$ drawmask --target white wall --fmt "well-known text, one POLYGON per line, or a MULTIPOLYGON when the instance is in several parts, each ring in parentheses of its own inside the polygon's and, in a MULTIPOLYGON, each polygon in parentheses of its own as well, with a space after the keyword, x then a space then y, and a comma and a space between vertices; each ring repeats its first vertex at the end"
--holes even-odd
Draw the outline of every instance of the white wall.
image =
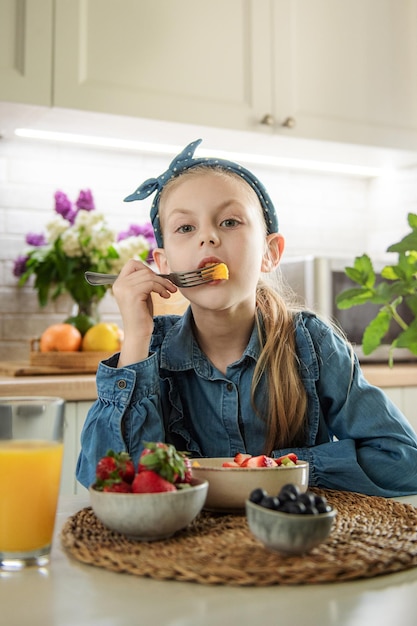
MULTIPOLYGON (((92 190, 98 210, 106 215, 110 224, 119 232, 131 223, 147 221, 151 200, 125 204, 122 199, 147 178, 161 174, 168 164, 171 157, 158 157, 40 143, 19 139, 2 139, 0 146, 0 360, 28 360, 29 340, 39 335, 49 324, 62 321, 70 311, 70 302, 65 299, 39 310, 36 293, 31 287, 18 288, 12 272, 13 260, 25 250, 25 236, 28 231, 41 232, 46 222, 51 219, 54 204, 53 197, 56 190, 61 189, 74 201, 81 189, 88 188, 92 190)), ((407 231, 406 214, 410 211, 417 212, 417 168, 407 170, 399 176, 371 181, 339 175, 311 174, 267 168, 252 167, 267 187, 276 205, 280 221, 280 229, 286 238, 286 255, 306 254, 352 258, 366 251, 381 256, 387 246, 407 231)), ((100 308, 104 320, 120 322, 112 296, 107 295, 100 308)))

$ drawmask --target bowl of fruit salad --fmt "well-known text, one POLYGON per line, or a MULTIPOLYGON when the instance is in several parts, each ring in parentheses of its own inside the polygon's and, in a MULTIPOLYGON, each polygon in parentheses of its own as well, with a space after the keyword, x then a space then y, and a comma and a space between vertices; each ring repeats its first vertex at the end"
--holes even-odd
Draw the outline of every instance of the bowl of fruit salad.
POLYGON ((318 545, 326 540, 330 533, 337 512, 327 501, 325 497, 309 491, 301 492, 297 485, 290 483, 283 486, 276 495, 270 495, 266 490, 259 488, 252 491, 246 503, 246 515, 249 528, 253 535, 263 543, 268 550, 288 555, 300 555, 308 552, 318 545))
POLYGON ((309 466, 308 462, 300 460, 293 453, 274 459, 265 455, 253 456, 247 454, 239 453, 232 458, 220 457, 191 459, 192 474, 195 478, 208 481, 208 492, 204 508, 211 511, 224 512, 240 512, 245 510, 245 503, 254 488, 260 487, 269 492, 277 493, 282 486, 288 483, 295 483, 302 492, 307 490, 309 477, 309 466))
POLYGON ((136 469, 128 453, 109 451, 98 463, 96 469, 96 480, 89 490, 91 506, 98 519, 108 528, 138 541, 151 541, 167 539, 180 530, 186 528, 199 513, 204 505, 208 489, 207 481, 193 477, 188 457, 178 451, 171 445, 160 442, 151 442, 146 444, 136 469))

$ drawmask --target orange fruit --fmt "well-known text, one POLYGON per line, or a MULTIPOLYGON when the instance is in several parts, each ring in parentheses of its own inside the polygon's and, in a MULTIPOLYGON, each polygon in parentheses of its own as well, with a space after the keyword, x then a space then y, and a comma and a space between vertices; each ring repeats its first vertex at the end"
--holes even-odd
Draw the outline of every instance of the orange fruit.
POLYGON ((71 324, 63 323, 49 326, 43 333, 40 340, 40 351, 43 352, 60 351, 71 352, 80 350, 82 342, 82 336, 79 330, 71 324))
POLYGON ((116 352, 120 350, 123 337, 123 333, 116 323, 106 323, 102 322, 94 325, 94 326, 87 330, 82 340, 82 351, 93 351, 116 352))

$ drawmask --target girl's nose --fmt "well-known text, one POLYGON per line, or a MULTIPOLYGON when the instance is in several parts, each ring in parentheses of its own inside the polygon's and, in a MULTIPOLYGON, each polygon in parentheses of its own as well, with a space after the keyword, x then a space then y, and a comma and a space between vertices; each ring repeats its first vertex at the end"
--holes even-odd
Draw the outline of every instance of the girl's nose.
POLYGON ((202 233, 201 235, 200 244, 201 247, 205 245, 210 245, 214 246, 219 244, 219 238, 216 233, 212 232, 202 233))

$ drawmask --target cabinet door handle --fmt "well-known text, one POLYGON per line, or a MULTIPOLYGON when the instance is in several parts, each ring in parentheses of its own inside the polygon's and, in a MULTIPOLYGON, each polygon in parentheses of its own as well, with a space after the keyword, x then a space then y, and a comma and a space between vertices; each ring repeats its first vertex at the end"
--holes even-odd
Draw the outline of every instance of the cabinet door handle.
POLYGON ((272 126, 276 123, 275 122, 274 116, 268 113, 264 115, 260 121, 261 124, 268 126, 272 126))
POLYGON ((288 117, 283 121, 282 126, 290 129, 294 128, 296 126, 296 122, 295 118, 291 117, 288 117))

